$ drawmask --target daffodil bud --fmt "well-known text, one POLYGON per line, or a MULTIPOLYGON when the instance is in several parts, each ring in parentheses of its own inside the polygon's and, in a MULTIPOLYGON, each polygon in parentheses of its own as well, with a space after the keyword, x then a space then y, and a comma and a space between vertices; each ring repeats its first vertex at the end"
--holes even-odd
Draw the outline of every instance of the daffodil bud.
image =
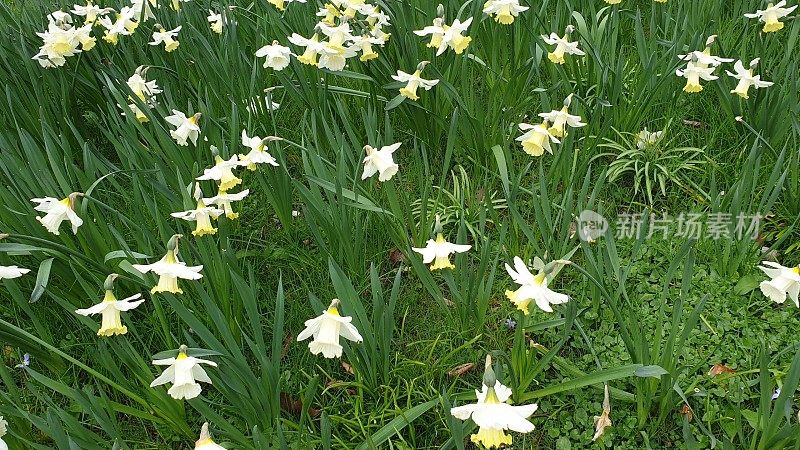
POLYGON ((331 302, 328 309, 338 309, 338 308, 340 304, 341 303, 339 299, 334 298, 331 302))
POLYGON ((188 346, 184 344, 182 344, 179 348, 179 354, 182 354, 186 355, 188 350, 188 346))
POLYGON ((434 231, 437 235, 443 232, 443 228, 441 223, 440 216, 438 213, 435 218, 435 222, 434 231))
POLYGON ((167 249, 172 252, 177 252, 178 247, 178 243, 181 237, 183 236, 180 234, 174 234, 170 239, 167 244, 167 249))
POLYGON ((195 183, 195 187, 193 196, 196 201, 200 201, 203 195, 199 183, 195 183))
POLYGON ((708 37, 706 41, 706 47, 710 47, 714 43, 717 36, 718 35, 712 35, 708 37))
POLYGON ((572 100, 573 95, 571 92, 566 98, 563 103, 563 105, 565 108, 569 108, 571 104, 571 100, 572 100))
POLYGON ((445 14, 445 11, 444 7, 441 3, 437 5, 437 17, 442 18, 443 18, 445 14))
POLYGON ((421 73, 430 62, 428 61, 423 61, 419 63, 416 70, 421 73))
POLYGON ((108 275, 104 283, 104 290, 109 291, 113 290, 113 285, 115 280, 119 275, 115 273, 111 273, 113 274, 108 275))
POLYGON ((569 35, 573 32, 575 31, 575 27, 572 25, 568 25, 565 29, 565 35, 569 35))
POLYGON ((0 240, 2 240, 10 236, 8 235, 10 234, 5 233, 0 233, 0 240))
POLYGON ((485 365, 485 369, 483 377, 483 384, 489 388, 493 388, 497 381, 496 375, 493 370, 492 366, 492 362, 491 355, 487 355, 485 365))

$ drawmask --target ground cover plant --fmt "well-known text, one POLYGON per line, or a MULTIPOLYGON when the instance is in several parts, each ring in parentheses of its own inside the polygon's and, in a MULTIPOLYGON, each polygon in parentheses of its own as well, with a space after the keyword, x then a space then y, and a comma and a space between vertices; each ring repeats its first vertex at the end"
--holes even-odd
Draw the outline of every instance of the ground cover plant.
POLYGON ((643 448, 800 449, 800 231, 800 67, 796 2, 653 0, 504 0, 444 2, 413 0, 187 0, 0 1, 0 344, 0 449, 300 449, 643 448))

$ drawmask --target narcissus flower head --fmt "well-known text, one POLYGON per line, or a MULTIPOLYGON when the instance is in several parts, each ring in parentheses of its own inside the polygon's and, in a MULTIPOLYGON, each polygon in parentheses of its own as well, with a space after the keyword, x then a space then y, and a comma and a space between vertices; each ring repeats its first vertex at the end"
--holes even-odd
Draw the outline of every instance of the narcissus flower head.
POLYGON ((113 291, 113 282, 119 276, 116 274, 112 274, 107 277, 104 285, 105 295, 101 302, 89 308, 76 310, 75 313, 81 315, 86 316, 98 314, 102 315, 101 326, 97 333, 98 336, 107 337, 117 335, 122 335, 127 333, 127 327, 122 325, 120 312, 132 310, 144 302, 144 299, 139 300, 142 294, 137 294, 118 301, 113 291))
POLYGON ((263 64, 263 68, 271 68, 274 70, 278 71, 282 70, 288 66, 290 61, 291 51, 288 47, 279 44, 277 40, 274 40, 271 45, 266 45, 257 50, 255 56, 261 58, 266 58, 263 64))
POLYGON ((267 0, 270 4, 274 5, 279 11, 283 11, 285 10, 287 5, 293 2, 304 3, 306 3, 306 0, 267 0))
MULTIPOLYGON (((150 108, 154 107, 156 103, 155 96, 163 91, 159 88, 155 80, 148 81, 145 79, 148 66, 139 66, 133 75, 128 79, 126 83, 136 97, 137 97, 150 108)), ((136 103, 130 103, 128 107, 135 115, 138 120, 143 123, 149 120, 142 110, 138 107, 136 103)), ((132 99, 129 96, 129 101, 132 99)))
POLYGON ((240 184, 243 181, 233 173, 233 169, 242 165, 238 158, 238 155, 233 155, 227 161, 217 154, 215 157, 215 165, 208 169, 204 169, 203 175, 196 178, 197 181, 211 180, 215 180, 219 182, 219 188, 226 191, 240 184))
POLYGON ((528 433, 534 430, 534 425, 527 420, 538 408, 537 404, 514 406, 507 403, 512 394, 512 390, 506 386, 500 383, 491 367, 491 357, 487 355, 485 372, 481 391, 476 391, 477 403, 452 408, 450 412, 456 418, 462 420, 472 419, 479 428, 478 433, 471 435, 471 441, 477 445, 482 445, 487 448, 498 448, 504 445, 509 446, 513 443, 512 436, 505 434, 505 430, 528 433))
POLYGON ((197 382, 202 382, 211 384, 211 380, 201 365, 205 364, 213 367, 217 367, 217 363, 209 360, 201 359, 187 355, 187 346, 182 345, 178 352, 177 357, 156 360, 152 360, 152 364, 162 366, 169 366, 149 386, 154 387, 169 383, 174 384, 168 390, 168 394, 173 398, 178 400, 185 399, 187 400, 195 398, 202 392, 202 386, 197 382))
POLYGON ((800 309, 800 266, 794 267, 785 267, 777 263, 769 261, 763 261, 759 268, 771 279, 760 282, 760 289, 765 296, 777 303, 784 303, 788 295, 796 305, 800 309))
POLYGON ((221 189, 216 196, 209 198, 203 198, 202 200, 205 205, 215 205, 218 207, 222 207, 228 219, 233 220, 238 218, 239 214, 234 212, 230 203, 234 201, 239 201, 246 197, 249 193, 249 188, 237 193, 228 193, 221 189))
POLYGON ((393 162, 393 153, 400 147, 401 143, 396 143, 391 145, 382 147, 378 150, 369 145, 364 146, 366 155, 363 161, 364 165, 364 171, 361 178, 363 180, 372 176, 376 173, 379 173, 379 181, 384 182, 389 180, 398 172, 399 166, 393 162))
POLYGON ((565 303, 570 299, 567 295, 555 292, 548 288, 548 284, 547 273, 541 268, 535 277, 529 270, 527 266, 521 258, 514 256, 514 268, 505 263, 505 267, 508 273, 516 283, 521 286, 515 291, 506 290, 505 294, 510 301, 515 304, 518 309, 522 311, 525 315, 529 315, 529 304, 533 300, 540 309, 546 312, 553 312, 551 305, 565 303))
POLYGON ((546 151, 552 154, 551 143, 561 143, 558 139, 551 134, 549 125, 546 119, 541 124, 533 125, 525 123, 518 124, 519 129, 525 133, 515 139, 521 143, 524 151, 531 156, 541 156, 546 151))
POLYGON ((704 89, 700 83, 700 79, 708 81, 719 79, 713 73, 716 67, 705 67, 697 62, 696 58, 692 58, 694 59, 688 63, 685 69, 676 69, 676 75, 687 79, 686 85, 684 86, 683 91, 690 93, 695 93, 700 92, 704 89))
POLYGON ((95 4, 90 0, 84 5, 74 4, 71 13, 76 15, 85 17, 85 24, 93 24, 99 17, 103 17, 114 9, 109 8, 102 8, 95 4))
POLYGON ((319 41, 319 36, 316 32, 311 38, 306 38, 294 32, 292 35, 288 37, 289 42, 298 46, 305 47, 305 50, 303 54, 297 57, 297 60, 302 63, 307 65, 318 66, 318 61, 317 61, 319 54, 325 50, 325 44, 319 41))
POLYGON ((538 115, 544 119, 544 120, 553 123, 548 129, 549 133, 558 138, 563 138, 566 134, 565 126, 576 128, 585 126, 586 123, 581 122, 581 117, 577 115, 572 115, 568 113, 568 109, 571 103, 572 95, 571 93, 565 100, 561 110, 556 110, 546 113, 541 113, 538 115))
POLYGON ((171 216, 183 220, 196 222, 196 229, 191 233, 197 237, 216 234, 218 228, 214 228, 211 221, 217 218, 225 212, 221 209, 207 205, 203 202, 202 193, 199 183, 196 183, 194 197, 198 206, 194 209, 180 212, 172 213, 171 216))
POLYGON ((148 44, 153 45, 165 44, 165 52, 171 52, 178 48, 179 44, 177 40, 178 34, 182 27, 180 26, 168 31, 159 25, 156 25, 157 31, 154 31, 152 37, 153 40, 148 44))
POLYGON ((444 27, 444 17, 435 17, 432 25, 427 26, 420 30, 413 30, 414 34, 424 37, 430 35, 430 40, 426 47, 441 49, 442 54, 448 46, 443 40, 446 31, 444 27))
POLYGON ((363 338, 352 324, 352 317, 346 316, 341 316, 338 308, 340 303, 338 299, 333 299, 327 310, 323 311, 321 315, 305 322, 305 329, 296 337, 299 342, 313 336, 312 342, 308 344, 310 352, 316 355, 321 354, 326 358, 336 358, 341 357, 343 348, 339 343, 340 336, 353 342, 362 342, 363 338))
POLYGON ((642 149, 659 141, 662 136, 664 132, 663 130, 659 131, 652 132, 647 130, 647 128, 645 128, 636 134, 636 144, 637 148, 642 149))
POLYGON ((420 87, 428 91, 440 81, 438 79, 428 80, 421 78, 421 74, 428 62, 424 61, 418 65, 417 69, 413 74, 409 74, 398 69, 397 75, 393 75, 392 78, 397 81, 407 83, 405 87, 400 88, 400 95, 415 101, 419 98, 417 94, 417 89, 420 87))
POLYGON ((746 13, 744 16, 748 18, 758 18, 760 22, 764 22, 763 32, 775 32, 783 28, 784 28, 784 23, 778 20, 788 15, 796 9, 797 5, 785 9, 787 3, 786 0, 780 0, 777 4, 769 3, 765 10, 758 10, 754 13, 746 13))
POLYGON ((31 202, 39 204, 33 208, 37 211, 45 213, 45 216, 36 218, 47 230, 55 235, 60 235, 59 228, 63 221, 69 220, 72 228, 73 234, 77 234, 77 230, 84 222, 74 211, 76 199, 85 195, 79 192, 73 192, 68 196, 61 200, 52 197, 38 198, 31 199, 31 202))
POLYGON ((207 422, 203 424, 199 438, 195 444, 195 450, 226 450, 225 448, 215 443, 212 439, 209 430, 209 425, 207 422))
POLYGON ((25 274, 29 273, 30 271, 29 269, 21 268, 15 265, 10 266, 0 266, 0 280, 5 279, 12 279, 20 277, 25 274))
POLYGON ((773 82, 763 81, 760 79, 760 75, 753 75, 753 71, 759 62, 759 57, 750 62, 749 68, 745 68, 741 60, 736 61, 734 67, 735 73, 726 70, 726 74, 739 80, 735 89, 729 92, 736 94, 745 99, 749 99, 749 89, 752 88, 756 89, 768 87, 773 85, 773 82))
POLYGON ((427 240, 425 248, 412 248, 412 250, 422 255, 424 265, 432 263, 430 267, 431 271, 443 269, 451 269, 456 267, 449 260, 450 255, 456 253, 462 253, 471 249, 471 245, 453 244, 446 241, 442 233, 442 227, 439 216, 437 214, 435 228, 436 238, 427 240))
POLYGON ((6 420, 4 420, 3 416, 0 416, 0 450, 8 450, 7 444, 3 441, 2 437, 7 433, 7 426, 8 424, 6 420))
POLYGON ((178 259, 178 244, 182 235, 176 234, 169 241, 167 245, 167 253, 162 259, 155 263, 147 265, 134 264, 132 267, 142 273, 152 272, 160 277, 157 285, 151 289, 151 293, 168 292, 180 295, 183 291, 178 287, 178 279, 199 280, 202 276, 201 271, 204 266, 188 266, 183 262, 178 259))
POLYGON ((483 12, 488 15, 494 15, 494 20, 502 24, 507 25, 511 25, 519 14, 529 9, 529 7, 520 5, 519 0, 488 0, 484 5, 483 12))
POLYGON ((582 50, 578 48, 579 42, 570 42, 569 36, 574 29, 575 28, 571 25, 566 28, 564 37, 559 37, 556 33, 552 33, 548 36, 543 35, 541 36, 545 43, 549 45, 556 45, 555 49, 547 55, 550 61, 557 64, 565 64, 564 54, 579 55, 586 55, 582 50))
POLYGON ((276 167, 280 165, 269 152, 267 146, 268 142, 280 140, 281 138, 270 136, 263 139, 258 136, 248 137, 246 130, 242 130, 242 145, 250 149, 249 153, 238 155, 239 165, 245 166, 250 170, 256 170, 256 165, 265 163, 276 167))
POLYGON ((103 39, 114 46, 118 43, 118 37, 121 35, 130 35, 134 33, 139 24, 135 19, 137 14, 135 10, 126 6, 121 9, 116 15, 113 22, 108 16, 99 18, 98 22, 106 29, 103 39))
POLYGON ((188 146, 187 140, 191 140, 194 146, 196 145, 200 130, 198 123, 202 113, 196 113, 192 116, 188 117, 182 112, 172 109, 172 115, 165 117, 165 121, 173 126, 178 127, 174 130, 170 130, 170 135, 180 146, 188 146))

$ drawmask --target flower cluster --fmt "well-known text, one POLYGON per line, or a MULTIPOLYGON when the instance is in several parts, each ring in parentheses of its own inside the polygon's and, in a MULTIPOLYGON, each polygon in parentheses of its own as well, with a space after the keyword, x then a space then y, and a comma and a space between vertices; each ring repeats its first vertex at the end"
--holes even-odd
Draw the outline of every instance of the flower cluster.
POLYGON ((551 143, 560 143, 559 138, 564 138, 567 134, 566 127, 576 128, 585 126, 586 123, 581 122, 581 117, 576 115, 569 114, 568 111, 572 101, 572 93, 564 101, 562 109, 538 114, 544 120, 539 124, 534 125, 526 123, 519 123, 518 128, 525 133, 515 139, 520 142, 525 152, 532 156, 541 156, 546 151, 552 154, 552 150, 551 143))

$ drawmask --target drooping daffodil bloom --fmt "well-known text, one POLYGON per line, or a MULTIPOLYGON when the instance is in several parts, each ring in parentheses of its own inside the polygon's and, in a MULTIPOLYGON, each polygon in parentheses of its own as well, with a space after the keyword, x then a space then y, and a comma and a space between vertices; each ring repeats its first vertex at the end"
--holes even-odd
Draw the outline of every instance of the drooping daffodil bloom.
POLYGON ((606 3, 612 5, 620 4, 623 1, 621 0, 605 0, 606 3))
POLYGON ((179 42, 177 39, 178 34, 182 27, 181 25, 171 30, 166 31, 163 27, 157 26, 158 30, 153 32, 152 38, 153 40, 148 44, 153 45, 165 44, 165 52, 171 52, 178 48, 179 42))
POLYGON ((382 182, 388 181, 398 172, 399 166, 393 161, 393 153, 400 147, 401 143, 396 143, 391 145, 382 147, 379 150, 369 145, 364 146, 366 155, 363 161, 364 165, 364 171, 361 178, 363 180, 368 178, 379 172, 378 180, 382 182))
POLYGON ((339 71, 343 70, 346 64, 346 59, 357 55, 358 48, 354 46, 344 46, 345 41, 351 41, 353 37, 351 31, 349 23, 345 22, 337 26, 330 26, 323 23, 318 24, 317 27, 329 40, 322 43, 322 49, 317 66, 323 69, 327 69, 333 71, 339 71))
POLYGON ((0 450, 8 450, 8 445, 4 442, 3 437, 7 432, 7 428, 8 424, 6 420, 4 420, 3 416, 0 416, 0 450))
POLYGON ((165 121, 173 126, 178 127, 174 130, 170 130, 170 135, 180 146, 188 146, 187 139, 192 141, 193 145, 196 145, 200 130, 198 123, 202 113, 197 113, 190 117, 188 117, 182 112, 172 109, 172 115, 165 117, 165 121))
POLYGON ((157 18, 156 17, 152 9, 157 6, 157 0, 131 0, 131 7, 135 13, 134 17, 138 18, 142 16, 144 21, 157 18))
POLYGON ((574 29, 573 25, 569 25, 566 29, 565 33, 563 37, 559 37, 556 33, 552 33, 548 36, 541 36, 545 43, 549 45, 556 45, 555 49, 547 55, 550 61, 557 64, 565 64, 564 54, 578 55, 580 56, 585 54, 579 47, 578 41, 572 42, 569 40, 569 36, 574 29))
POLYGON ((173 10, 178 11, 180 11, 181 7, 181 3, 183 2, 183 3, 191 1, 192 0, 172 0, 171 2, 171 6, 173 10))
MULTIPOLYGON (((472 39, 471 37, 463 35, 471 24, 473 19, 472 16, 462 23, 456 18, 450 26, 444 25, 445 33, 442 39, 442 43, 453 50, 457 54, 461 54, 468 46, 472 39)), ((441 44, 437 50, 437 55, 441 55, 445 50, 441 44)))
POLYGON ((325 44, 319 41, 319 36, 316 32, 311 38, 306 38, 296 33, 294 33, 288 37, 289 42, 298 46, 305 47, 303 54, 297 57, 297 60, 302 63, 307 65, 318 66, 318 61, 317 61, 319 54, 325 50, 325 44))
POLYGON ((179 350, 177 357, 163 359, 153 360, 151 364, 159 366, 168 366, 159 377, 153 380, 149 387, 155 387, 168 383, 172 383, 172 387, 169 388, 167 392, 173 398, 177 400, 185 399, 188 400, 195 398, 202 392, 202 387, 198 382, 213 384, 201 364, 206 364, 213 367, 217 367, 217 363, 213 361, 192 357, 187 354, 188 346, 182 345, 179 350))
POLYGON ((166 255, 157 262, 149 265, 134 264, 132 267, 142 273, 152 272, 159 276, 158 284, 151 289, 151 293, 168 292, 176 294, 180 294, 184 292, 178 286, 178 279, 199 280, 202 276, 201 271, 204 266, 187 266, 185 262, 180 261, 178 257, 178 244, 182 235, 176 233, 168 242, 166 255))
POLYGON ((352 317, 346 316, 341 316, 338 308, 340 301, 334 298, 327 310, 323 311, 321 315, 305 322, 305 328, 297 337, 298 342, 313 336, 312 341, 307 345, 312 354, 317 355, 321 354, 326 358, 337 358, 341 357, 343 349, 339 342, 341 337, 354 342, 362 342, 363 338, 352 323, 352 317))
POLYGON ((456 267, 449 260, 450 255, 456 253, 462 253, 471 249, 471 245, 455 244, 446 241, 442 232, 442 227, 439 216, 437 214, 435 227, 436 239, 429 239, 426 243, 426 247, 420 248, 412 248, 413 251, 422 255, 424 265, 432 263, 430 267, 430 271, 445 269, 451 269, 456 267))
POLYGON ((221 13, 216 13, 210 9, 208 17, 207 15, 207 20, 209 23, 210 28, 214 33, 221 34, 223 29, 223 18, 221 13))
POLYGON ((361 52, 360 61, 365 62, 379 57, 378 53, 374 51, 372 45, 381 45, 386 41, 382 38, 373 36, 369 34, 364 34, 359 36, 354 36, 350 39, 351 43, 351 48, 361 52))
POLYGON ((524 151, 531 156, 541 156, 546 151, 552 154, 551 143, 561 143, 558 139, 551 134, 547 120, 544 120, 541 124, 533 125, 525 123, 518 124, 519 129, 525 133, 515 139, 521 143, 524 151))
POLYGON ((734 93, 745 99, 749 99, 749 89, 751 88, 757 89, 771 86, 775 83, 760 80, 760 75, 753 75, 753 71, 759 62, 759 57, 750 62, 749 68, 745 68, 741 60, 737 60, 734 66, 735 73, 726 70, 726 74, 739 80, 735 89, 729 92, 734 93))
POLYGON ((73 234, 77 234, 78 229, 84 222, 74 211, 76 199, 83 196, 83 193, 77 192, 73 192, 68 196, 61 200, 52 197, 38 198, 31 199, 31 202, 39 204, 33 208, 37 211, 45 213, 44 217, 35 217, 47 230, 55 235, 60 235, 59 228, 62 222, 66 220, 70 222, 73 234))
POLYGON ((546 312, 553 312, 551 305, 565 303, 570 299, 567 295, 555 292, 548 288, 548 283, 547 274, 542 267, 535 277, 521 258, 514 256, 514 269, 506 263, 505 268, 509 275, 520 286, 516 291, 506 290, 505 295, 520 310, 527 316, 529 313, 529 304, 533 300, 540 309, 546 312))
POLYGON ((758 18, 760 22, 764 22, 763 32, 775 32, 785 27, 784 23, 778 20, 788 15, 796 9, 797 5, 787 8, 786 9, 787 0, 780 0, 777 4, 769 3, 765 10, 758 10, 754 13, 746 13, 744 16, 748 18, 758 18))
POLYGON ((263 64, 263 68, 271 68, 274 70, 278 71, 282 70, 288 66, 290 61, 291 51, 288 47, 279 44, 275 39, 270 45, 266 45, 257 50, 255 56, 261 58, 266 58, 263 64))
POLYGON ((610 417, 610 410, 611 412, 610 402, 609 387, 607 382, 604 387, 604 400, 602 406, 602 411, 600 416, 594 416, 595 433, 591 441, 595 441, 604 435, 606 428, 610 427, 612 424, 610 417))
POLYGON ((561 110, 556 110, 546 113, 540 113, 538 117, 542 117, 546 121, 553 123, 548 130, 550 134, 558 138, 563 138, 566 134, 565 125, 574 128, 586 126, 586 123, 581 122, 581 117, 577 115, 572 115, 568 113, 568 109, 571 103, 572 95, 571 93, 564 101, 563 106, 561 110))
POLYGON ((481 391, 476 390, 477 403, 455 407, 450 410, 451 415, 461 420, 467 420, 471 418, 479 428, 478 432, 470 437, 471 441, 477 445, 481 445, 487 448, 498 448, 502 446, 510 446, 513 441, 512 436, 505 434, 505 429, 522 433, 528 433, 534 430, 534 425, 527 420, 538 408, 537 404, 514 406, 507 403, 512 394, 512 390, 498 381, 491 365, 491 357, 487 355, 482 387, 481 391))
POLYGON ((195 179, 199 181, 210 180, 214 180, 219 182, 219 189, 227 191, 236 186, 241 184, 242 180, 233 173, 233 169, 242 165, 238 158, 238 155, 234 155, 226 161, 218 154, 214 154, 215 164, 212 168, 204 169, 204 174, 195 179))
POLYGON ((416 70, 413 74, 409 74, 398 69, 397 75, 393 75, 392 78, 397 81, 407 83, 405 87, 400 88, 400 95, 409 99, 415 101, 419 98, 417 94, 417 89, 421 87, 426 90, 429 90, 435 86, 439 81, 438 79, 428 80, 421 78, 421 74, 428 62, 424 61, 418 65, 416 70))
POLYGON ((663 130, 659 131, 651 132, 645 128, 636 134, 636 144, 637 148, 642 149, 648 146, 656 143, 662 136, 664 132, 663 130))
POLYGON ((700 79, 708 81, 719 79, 713 73, 716 67, 703 67, 694 59, 688 63, 685 69, 676 69, 676 75, 680 77, 685 77, 687 80, 686 84, 682 90, 688 93, 695 93, 703 91, 703 87, 700 83, 700 79))
POLYGON ((215 443, 212 439, 209 430, 209 425, 207 422, 202 425, 201 432, 199 438, 195 443, 195 450, 226 450, 225 448, 215 443))
POLYGON ((785 302, 787 294, 800 309, 800 266, 794 267, 785 267, 777 263, 769 261, 763 261, 759 268, 771 279, 760 282, 760 291, 767 297, 773 301, 781 304, 785 302))
POLYGON ((242 130, 242 145, 250 149, 249 153, 238 155, 239 165, 245 166, 252 171, 256 170, 256 165, 265 163, 276 167, 280 165, 268 151, 267 142, 279 140, 282 138, 271 136, 263 139, 258 136, 248 137, 246 130, 242 130))
POLYGON ((48 26, 48 30, 42 33, 36 33, 42 40, 42 44, 37 54, 31 58, 35 60, 44 68, 60 67, 64 65, 67 57, 71 57, 82 51, 79 48, 81 41, 75 29, 68 24, 65 29, 52 22, 48 26))
POLYGON ((684 55, 678 55, 678 58, 683 61, 694 61, 698 67, 704 68, 713 67, 717 67, 724 63, 734 62, 734 59, 719 57, 721 56, 711 55, 712 47, 718 35, 710 35, 706 41, 704 51, 694 51, 684 55))
POLYGON ((199 183, 196 183, 194 195, 197 205, 195 209, 179 212, 172 213, 171 216, 183 220, 196 222, 196 227, 192 234, 197 237, 216 234, 217 230, 211 223, 212 219, 216 219, 225 212, 223 210, 212 206, 208 206, 203 202, 201 189, 199 183))
POLYGON ((441 49, 443 53, 447 46, 443 41, 444 35, 446 31, 443 17, 435 17, 432 25, 427 26, 420 30, 414 30, 413 33, 422 37, 430 35, 430 40, 427 45, 427 47, 441 49))
POLYGON ((85 18, 85 24, 94 24, 98 17, 102 17, 114 10, 110 8, 102 8, 99 6, 94 4, 91 0, 87 0, 85 5, 74 4, 71 13, 85 18))
POLYGON ((0 265, 0 280, 5 279, 12 279, 20 277, 25 274, 29 273, 30 269, 21 268, 15 265, 9 266, 4 266, 0 265))
POLYGON ((507 25, 512 24, 517 16, 521 13, 529 9, 529 7, 520 5, 519 0, 489 0, 484 4, 483 13, 490 15, 494 15, 494 20, 502 24, 507 25))
POLYGON ((284 11, 287 5, 293 2, 304 3, 306 3, 306 0, 267 0, 270 4, 274 5, 278 10, 283 11, 284 11))
POLYGON ((238 193, 228 193, 221 189, 216 196, 208 198, 203 198, 202 200, 205 205, 215 205, 218 207, 222 207, 227 218, 233 220, 238 218, 239 214, 233 211, 231 204, 234 201, 239 201, 246 197, 249 193, 249 189, 246 189, 238 193))
POLYGON ((122 325, 120 312, 132 310, 144 302, 139 293, 121 300, 117 299, 113 291, 113 282, 119 276, 116 274, 110 274, 104 283, 105 295, 101 302, 89 308, 76 310, 75 313, 84 316, 102 314, 101 326, 97 333, 98 336, 107 337, 126 334, 128 330, 126 326, 122 325))
MULTIPOLYGON (((155 104, 155 96, 162 92, 159 88, 155 80, 148 81, 145 79, 147 68, 146 66, 139 66, 131 77, 127 81, 128 86, 136 97, 149 107, 153 108, 155 104)), ((144 113, 135 103, 130 103, 128 107, 134 114, 138 121, 143 123, 149 121, 148 117, 144 113)), ((132 99, 129 96, 129 101, 132 99)))

